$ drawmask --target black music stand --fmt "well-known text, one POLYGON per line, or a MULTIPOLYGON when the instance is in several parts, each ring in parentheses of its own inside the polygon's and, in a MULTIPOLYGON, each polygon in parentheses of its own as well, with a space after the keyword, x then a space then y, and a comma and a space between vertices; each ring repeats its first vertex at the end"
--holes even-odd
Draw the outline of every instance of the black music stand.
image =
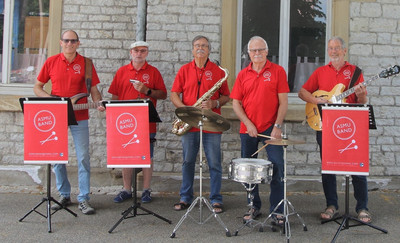
MULTIPOLYGON (((376 226, 369 223, 364 222, 355 217, 351 216, 349 212, 349 197, 350 199, 349 192, 349 174, 346 174, 345 199, 345 212, 342 216, 335 217, 329 220, 322 220, 321 223, 322 224, 333 221, 340 225, 334 237, 331 242, 335 242, 341 231, 348 229, 351 227, 361 226, 366 225, 370 227, 380 231, 384 233, 388 233, 388 231, 382 228, 376 226), (359 223, 350 225, 350 220, 353 220, 359 223), (337 220, 343 219, 341 223, 337 220)), ((369 129, 376 129, 375 119, 374 116, 373 109, 372 105, 360 104, 318 104, 318 108, 321 115, 322 113, 322 107, 325 106, 336 107, 334 106, 341 107, 368 107, 369 111, 369 129)))
MULTIPOLYGON (((61 208, 59 209, 64 209, 71 214, 77 218, 77 214, 62 205, 56 200, 51 196, 51 167, 50 162, 47 166, 47 192, 46 197, 42 198, 40 202, 21 218, 20 217, 19 222, 22 222, 27 216, 33 212, 35 212, 45 218, 47 218, 48 224, 48 233, 52 233, 51 226, 51 216, 59 210, 51 212, 51 202, 58 204, 61 208), (47 201, 47 215, 45 215, 40 212, 35 210, 43 203, 47 201)), ((19 100, 21 107, 22 111, 24 111, 24 101, 67 101, 68 111, 68 125, 77 125, 71 101, 69 98, 51 97, 28 97, 24 98, 20 98, 19 100)))
MULTIPOLYGON (((133 204, 127 209, 122 212, 122 216, 112 228, 107 232, 112 233, 113 231, 123 220, 141 215, 152 215, 170 224, 172 223, 171 221, 145 208, 141 206, 141 205, 137 200, 137 174, 143 170, 141 168, 137 169, 133 168, 132 184, 133 190, 133 204), (139 214, 136 210, 140 209, 146 213, 139 214)), ((124 103, 148 103, 149 109, 149 122, 162 122, 153 104, 150 99, 139 99, 137 100, 121 100, 103 101, 103 106, 107 108, 107 104, 124 103)))

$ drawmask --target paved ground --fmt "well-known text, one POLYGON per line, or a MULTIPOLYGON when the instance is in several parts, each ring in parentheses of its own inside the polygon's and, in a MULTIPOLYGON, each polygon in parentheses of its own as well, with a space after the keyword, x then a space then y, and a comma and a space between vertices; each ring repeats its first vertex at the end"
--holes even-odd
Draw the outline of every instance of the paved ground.
MULTIPOLYGON (((172 205, 178 200, 178 196, 174 194, 154 194, 153 203, 141 205, 173 222, 170 224, 152 215, 140 215, 125 219, 116 227, 112 233, 107 233, 121 217, 121 212, 133 205, 133 200, 118 204, 112 202, 113 195, 92 195, 91 203, 97 210, 95 215, 85 216, 78 210, 76 201, 69 208, 77 214, 76 218, 65 210, 59 211, 51 216, 52 233, 48 233, 48 223, 47 219, 34 212, 29 215, 21 222, 18 221, 45 196, 35 193, 11 192, 4 192, 0 192, 0 209, 1 213, 0 230, 0 242, 7 242, 170 242, 286 242, 285 237, 279 229, 273 233, 269 227, 264 227, 264 232, 259 232, 259 227, 255 228, 246 227, 239 231, 237 236, 233 235, 242 222, 241 217, 247 209, 245 193, 224 194, 225 212, 219 216, 233 236, 227 238, 225 230, 213 216, 206 223, 198 224, 200 218, 199 205, 195 206, 191 214, 176 231, 175 238, 171 239, 170 236, 178 222, 186 211, 177 212, 172 210, 172 205)), ((373 224, 387 230, 387 234, 367 226, 351 227, 340 232, 336 242, 399 242, 400 228, 400 191, 374 191, 370 192, 369 206, 374 218, 373 224)), ((325 207, 322 193, 289 193, 288 199, 305 222, 308 231, 303 231, 303 227, 296 215, 289 217, 290 230, 291 234, 290 242, 331 242, 340 224, 333 222, 321 224, 318 218, 319 212, 325 207)), ((261 193, 264 204, 262 211, 263 217, 259 220, 263 222, 267 216, 266 207, 268 203, 268 193, 261 193)), ((211 212, 203 205, 202 210, 203 222, 211 212)), ((355 202, 351 192, 350 205, 350 213, 354 216, 354 206, 355 202)), ((340 213, 344 213, 344 196, 342 192, 339 196, 341 206, 340 213)), ((46 202, 37 209, 46 215, 46 202)), ((141 209, 137 209, 139 214, 144 213, 141 209)))

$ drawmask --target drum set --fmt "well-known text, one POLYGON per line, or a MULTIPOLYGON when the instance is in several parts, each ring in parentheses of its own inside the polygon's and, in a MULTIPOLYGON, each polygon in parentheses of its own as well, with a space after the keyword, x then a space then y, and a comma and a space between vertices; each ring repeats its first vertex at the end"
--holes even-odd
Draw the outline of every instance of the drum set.
MULTIPOLYGON (((285 131, 282 135, 282 139, 275 139, 271 137, 271 139, 265 141, 265 145, 255 152, 252 156, 260 151, 268 145, 272 145, 283 146, 284 154, 284 175, 282 179, 284 184, 284 197, 263 222, 255 220, 251 217, 240 227, 235 232, 235 236, 237 235, 239 230, 247 226, 255 227, 260 226, 259 231, 262 232, 266 226, 270 227, 272 231, 277 231, 274 227, 267 223, 273 216, 278 217, 284 221, 283 231, 288 243, 291 236, 289 220, 289 216, 296 215, 303 226, 303 231, 308 231, 304 221, 301 217, 295 210, 293 206, 287 198, 287 179, 286 175, 287 149, 288 145, 302 144, 306 143, 302 141, 289 140, 286 134, 286 127, 285 131), (283 204, 283 213, 278 212, 278 208, 283 204)), ((272 177, 273 165, 270 161, 259 159, 233 159, 230 164, 228 177, 236 181, 240 182, 245 186, 250 203, 248 207, 252 208, 253 204, 253 197, 251 193, 256 184, 271 182, 272 177)), ((263 137, 269 137, 262 134, 257 135, 263 137)))
MULTIPOLYGON (((177 230, 193 209, 199 202, 199 212, 200 212, 198 224, 203 224, 213 217, 219 222, 226 232, 226 236, 232 236, 229 230, 207 200, 202 194, 202 168, 203 164, 202 151, 202 133, 203 129, 215 132, 222 132, 230 129, 230 124, 226 119, 212 111, 189 106, 176 108, 175 114, 183 121, 192 126, 200 129, 200 162, 199 166, 200 190, 199 196, 196 198, 177 224, 169 237, 174 238, 177 230), (203 221, 202 208, 203 202, 212 213, 203 221)), ((273 164, 268 160, 252 158, 237 158, 230 161, 228 178, 241 183, 245 187, 249 201, 249 207, 252 208, 254 199, 252 192, 257 184, 270 183, 272 179, 273 171, 273 164)), ((295 210, 292 204, 287 200, 286 191, 286 150, 288 145, 302 144, 306 142, 301 141, 289 140, 286 135, 286 128, 284 133, 281 139, 276 139, 260 134, 257 136, 272 138, 265 141, 266 144, 257 151, 253 155, 259 152, 267 145, 272 145, 283 146, 284 152, 284 176, 282 179, 284 183, 284 197, 263 222, 257 221, 251 217, 247 220, 234 232, 236 236, 240 230, 246 226, 253 227, 260 226, 259 231, 264 231, 264 227, 269 226, 274 232, 277 229, 266 223, 274 216, 281 217, 284 221, 284 225, 283 230, 285 234, 287 242, 291 236, 289 220, 289 216, 296 214, 303 226, 303 230, 307 232, 307 227, 301 217, 295 210), (276 210, 283 204, 284 213, 280 213, 276 210)))

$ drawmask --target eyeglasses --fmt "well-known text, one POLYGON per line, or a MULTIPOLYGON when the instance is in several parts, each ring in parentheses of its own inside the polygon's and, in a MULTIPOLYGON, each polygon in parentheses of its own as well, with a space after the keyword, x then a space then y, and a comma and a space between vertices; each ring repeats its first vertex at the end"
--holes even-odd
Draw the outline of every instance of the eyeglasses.
POLYGON ((261 49, 249 49, 249 52, 254 53, 260 52, 260 53, 265 51, 266 49, 267 48, 263 48, 261 49))
POLYGON ((74 44, 78 42, 80 40, 76 39, 62 39, 63 43, 68 44, 70 42, 72 44, 74 44))
POLYGON ((207 44, 200 44, 202 45, 198 44, 196 44, 193 46, 197 49, 202 48, 204 49, 209 47, 209 45, 207 44))
POLYGON ((335 47, 328 47, 328 51, 334 51, 332 50, 337 51, 342 50, 342 47, 341 46, 337 46, 335 47))
POLYGON ((140 50, 136 49, 133 49, 134 54, 135 53, 140 53, 138 52, 142 53, 142 54, 147 52, 149 50, 145 49, 138 49, 140 50))

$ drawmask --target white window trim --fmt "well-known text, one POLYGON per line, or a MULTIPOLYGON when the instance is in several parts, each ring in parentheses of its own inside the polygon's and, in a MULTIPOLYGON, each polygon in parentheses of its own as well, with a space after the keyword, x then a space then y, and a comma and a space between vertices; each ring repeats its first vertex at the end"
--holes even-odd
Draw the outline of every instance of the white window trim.
POLYGON ((3 41, 3 45, 2 68, 2 81, 0 85, 0 95, 34 95, 33 90, 33 84, 10 84, 11 64, 11 58, 12 30, 13 22, 14 0, 5 1, 4 12, 4 18, 3 41))

